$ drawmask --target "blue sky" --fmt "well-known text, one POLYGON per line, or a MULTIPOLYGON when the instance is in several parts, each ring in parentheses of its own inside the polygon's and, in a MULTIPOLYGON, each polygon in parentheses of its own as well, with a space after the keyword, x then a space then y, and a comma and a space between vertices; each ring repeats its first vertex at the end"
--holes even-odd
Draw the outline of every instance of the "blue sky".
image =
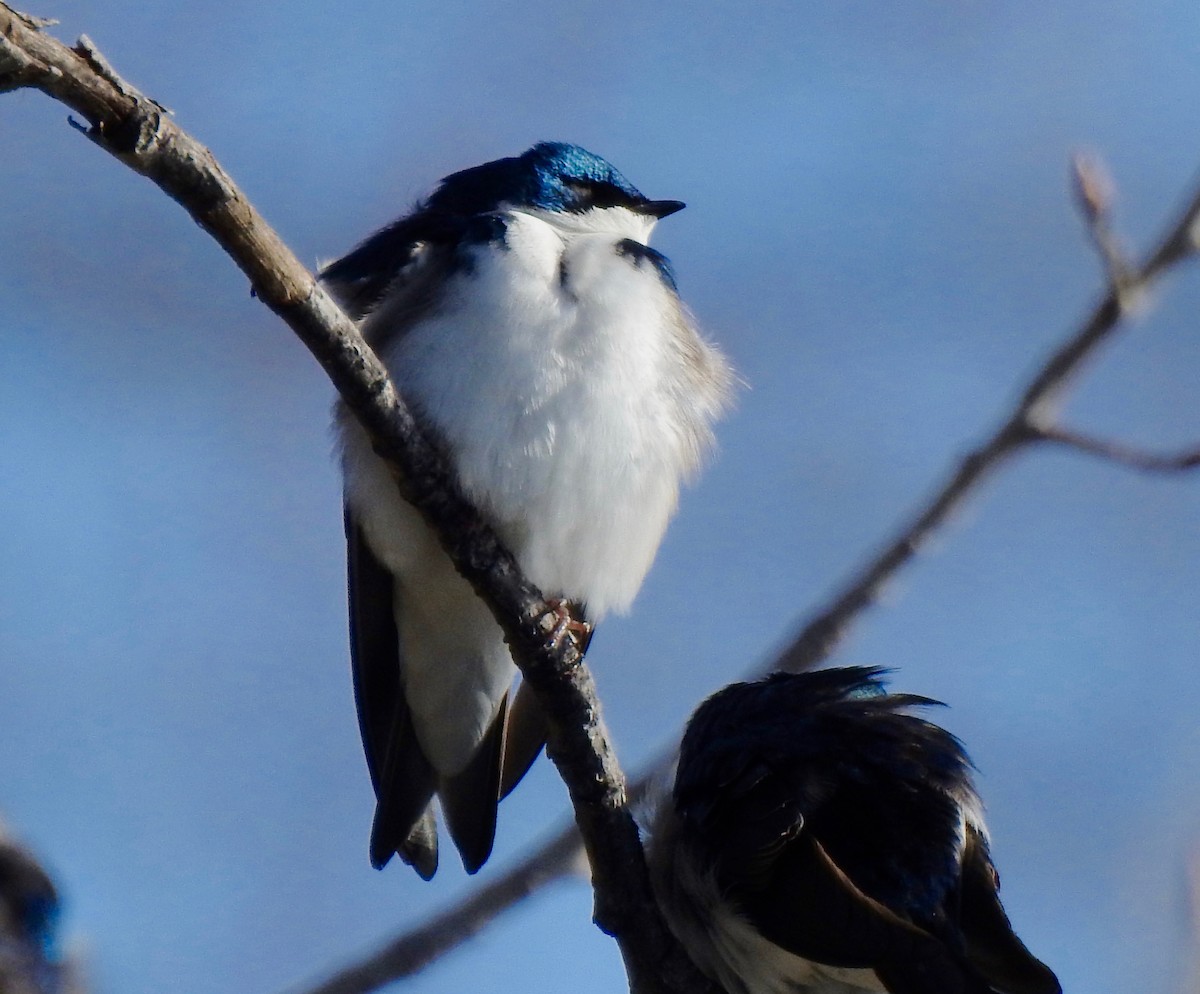
MULTIPOLYGON (((1097 298, 1101 275, 1067 196, 1067 158, 1080 146, 1101 152, 1118 180, 1118 218, 1131 245, 1144 245, 1188 194, 1200 167, 1200 13, 1188 2, 943 3, 557 3, 163 4, 46 0, 34 12, 61 19, 60 38, 87 32, 116 67, 210 147, 304 261, 332 258, 399 213, 443 174, 550 139, 575 141, 607 157, 649 196, 689 202, 654 233, 702 327, 728 352, 747 384, 720 433, 720 458, 689 493, 632 614, 600 629, 590 656, 621 757, 631 769, 659 749, 703 696, 763 660, 935 486, 958 454, 992 428, 1026 376, 1097 298)), ((244 278, 178 207, 66 126, 66 110, 35 93, 0 96, 0 487, 0 814, 54 869, 68 897, 67 931, 85 951, 97 993, 291 991, 472 886, 450 859, 432 884, 366 863, 371 795, 357 742, 346 651, 340 497, 327 421, 332 389, 292 335, 250 296, 244 278)), ((893 686, 948 701, 943 717, 976 757, 1012 920, 1073 993, 1176 992, 1186 975, 1185 860, 1200 842, 1200 478, 1143 477, 1069 453, 1045 451, 1012 463, 887 592, 835 660, 897 667, 893 686)), ((1073 425, 1161 449, 1200 439, 1195 266, 1178 272, 1072 392, 1063 415, 1073 425)), ((590 924, 590 891, 574 880, 544 892, 410 986, 418 991, 621 990, 617 949, 590 924)), ((483 880, 566 817, 565 791, 544 761, 502 808, 497 849, 483 880)))

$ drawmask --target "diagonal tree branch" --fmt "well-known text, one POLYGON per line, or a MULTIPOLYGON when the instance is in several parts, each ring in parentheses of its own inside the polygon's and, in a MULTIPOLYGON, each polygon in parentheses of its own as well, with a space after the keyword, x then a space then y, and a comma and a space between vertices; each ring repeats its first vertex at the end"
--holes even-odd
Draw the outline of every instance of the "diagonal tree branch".
MULTIPOLYGON (((962 457, 946 481, 939 486, 883 548, 859 568, 822 608, 811 614, 785 649, 749 674, 751 678, 782 669, 797 673, 817 666, 832 653, 878 597, 884 585, 913 559, 925 542, 1015 454, 1043 441, 1068 446, 1135 470, 1158 473, 1183 471, 1200 466, 1200 448, 1172 454, 1150 453, 1058 428, 1051 414, 1088 363, 1116 333, 1134 301, 1141 299, 1167 271, 1195 253, 1200 232, 1200 188, 1140 264, 1134 267, 1118 255, 1109 219, 1111 193, 1103 188, 1095 159, 1083 168, 1076 159, 1076 192, 1089 232, 1103 259, 1110 286, 1098 304, 1019 390, 1017 402, 989 437, 962 457), (1104 232, 1097 237, 1095 218, 1103 216, 1104 232), (1080 169, 1093 170, 1081 177, 1080 169)), ((548 873, 539 858, 558 854, 561 846, 580 843, 574 826, 565 826, 551 841, 505 873, 491 887, 516 895, 514 900, 568 872, 548 873)), ((629 797, 635 804, 670 774, 675 758, 674 747, 646 765, 628 787, 629 797)), ((355 986, 349 981, 357 968, 352 966, 336 976, 347 983, 320 987, 310 994, 362 994, 420 970, 394 960, 396 970, 368 986, 355 986)), ((464 940, 481 929, 471 898, 438 918, 440 928, 464 940)), ((421 928, 391 941, 385 948, 400 946, 421 933, 421 928)), ((493 908, 498 916, 508 905, 493 908)), ((378 963, 383 952, 371 957, 378 963)))
POLYGON ((1200 188, 1140 265, 1128 270, 1120 286, 1112 285, 1084 321, 1049 357, 1020 392, 1017 404, 986 440, 962 458, 954 472, 892 540, 819 613, 810 619, 778 660, 775 667, 796 671, 814 666, 832 652, 861 611, 875 601, 884 583, 913 558, 916 552, 978 486, 1013 454, 1044 438, 1054 421, 1055 410, 1082 370, 1119 329, 1130 300, 1143 297, 1166 271, 1196 251, 1196 230, 1200 223, 1200 188))
POLYGON ((430 521, 455 565, 490 608, 503 630, 523 675, 535 689, 551 722, 548 751, 567 785, 592 866, 597 924, 617 939, 635 992, 710 990, 666 928, 652 896, 637 829, 626 803, 625 781, 607 737, 591 677, 572 638, 553 637, 556 615, 460 492, 440 453, 423 435, 379 362, 355 327, 261 217, 207 149, 180 129, 164 108, 123 81, 87 39, 72 49, 41 31, 42 22, 0 4, 0 92, 25 87, 40 90, 84 116, 91 141, 157 185, 186 209, 248 276, 257 296, 292 328, 319 361, 345 401, 371 435, 378 453, 398 468, 400 491, 430 521))

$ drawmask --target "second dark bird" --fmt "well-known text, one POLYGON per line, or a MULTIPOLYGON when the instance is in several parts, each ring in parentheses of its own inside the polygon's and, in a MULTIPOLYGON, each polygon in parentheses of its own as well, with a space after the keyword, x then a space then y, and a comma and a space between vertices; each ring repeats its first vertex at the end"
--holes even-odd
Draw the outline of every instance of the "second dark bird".
POLYGON ((911 695, 886 693, 879 669, 841 668, 730 685, 699 706, 685 733, 673 791, 658 810, 648 850, 654 884, 670 926, 700 968, 732 994, 1061 994, 1057 978, 1017 937, 999 900, 999 886, 968 755, 956 737, 910 711, 937 702, 911 695))

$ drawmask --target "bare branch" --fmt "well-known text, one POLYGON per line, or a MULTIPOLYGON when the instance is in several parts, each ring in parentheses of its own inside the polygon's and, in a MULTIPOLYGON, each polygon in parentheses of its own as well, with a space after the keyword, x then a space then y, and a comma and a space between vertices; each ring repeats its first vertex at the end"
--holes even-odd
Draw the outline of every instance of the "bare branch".
MULTIPOLYGON (((1141 297, 1167 270, 1195 252, 1200 222, 1200 189, 1139 266, 1128 269, 1123 287, 1112 286, 1075 332, 1056 349, 1021 390, 1017 404, 989 437, 961 459, 947 481, 940 486, 884 548, 864 564, 800 629, 790 644, 778 655, 748 674, 752 677, 779 670, 798 672, 817 666, 830 655, 878 597, 884 585, 915 557, 918 550, 1012 455, 1040 441, 1070 445, 1136 469, 1160 472, 1189 470, 1200 463, 1200 449, 1169 455, 1156 455, 1075 434, 1050 425, 1050 412, 1084 367, 1117 330, 1127 311, 1119 298, 1141 297)), ((573 827, 567 826, 547 845, 507 872, 495 885, 523 897, 527 892, 556 878, 546 873, 540 859, 577 837, 573 827)), ((629 785, 629 796, 636 799, 668 774, 676 756, 673 750, 649 763, 629 785)), ((1094 174, 1077 177, 1077 183, 1091 185, 1075 194, 1086 201, 1085 212, 1106 211, 1108 202, 1094 174)), ((455 929, 457 914, 473 915, 470 899, 438 920, 455 929)), ((374 986, 340 988, 336 994, 363 994, 403 975, 398 973, 382 978, 374 986)), ((397 944, 420 934, 420 929, 393 941, 397 944)), ((472 918, 472 935, 482 924, 472 918)), ((497 915, 508 906, 492 906, 497 915)))
MULTIPOLYGON (((74 49, 77 54, 85 60, 97 74, 110 83, 123 95, 137 99, 147 99, 143 94, 120 76, 87 35, 81 35, 74 49)), ((151 101, 160 109, 169 114, 173 112, 155 101, 151 101)))
POLYGON ((578 870, 582 859, 581 840, 573 825, 504 876, 483 887, 446 912, 433 916, 418 928, 387 943, 369 956, 345 969, 310 990, 308 994, 362 994, 416 973, 483 929, 501 912, 547 884, 578 870))
POLYGON ((1040 438, 1051 423, 1054 408, 1085 365, 1115 333, 1126 311, 1121 301, 1144 295, 1166 270, 1194 252, 1193 229, 1200 225, 1200 189, 1140 266, 1129 271, 1122 287, 1112 286, 1079 327, 1039 368, 1020 394, 1017 405, 991 436, 961 460, 953 474, 874 560, 870 561, 818 614, 806 623, 786 652, 770 667, 797 671, 813 667, 829 655, 861 612, 876 599, 884 583, 913 558, 917 550, 1006 458, 1040 438))
POLYGON ((1099 438, 1056 426, 1034 428, 1034 440, 1059 444, 1135 470, 1159 473, 1180 473, 1200 467, 1200 446, 1193 446, 1174 453, 1159 453, 1142 450, 1117 441, 1099 438))
POLYGON ((0 90, 32 86, 70 107, 87 120, 89 138, 175 199, 214 238, 248 276, 257 295, 291 327, 312 352, 372 438, 379 454, 398 468, 402 495, 425 515, 460 573, 469 581, 500 623, 523 675, 535 689, 551 723, 547 750, 567 785, 592 865, 597 924, 618 939, 634 991, 709 990, 667 929, 651 893, 637 827, 626 805, 625 781, 607 737, 592 679, 573 639, 552 637, 557 616, 461 493, 442 456, 422 433, 380 364, 355 327, 261 217, 207 149, 176 126, 162 107, 124 82, 89 41, 72 50, 39 30, 36 22, 0 3, 0 90))

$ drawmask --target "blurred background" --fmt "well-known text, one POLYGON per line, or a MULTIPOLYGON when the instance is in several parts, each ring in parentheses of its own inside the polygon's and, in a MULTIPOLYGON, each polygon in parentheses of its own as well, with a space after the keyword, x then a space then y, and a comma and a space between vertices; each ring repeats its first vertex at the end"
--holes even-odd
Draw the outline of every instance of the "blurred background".
MULTIPOLYGON (((332 258, 408 207, 442 175, 553 138, 604 154, 649 196, 689 202, 655 232, 701 325, 730 355, 747 384, 720 433, 721 455, 686 499, 632 615, 603 625, 589 655, 623 762, 632 770, 663 746, 700 698, 765 659, 941 480, 958 454, 992 428, 1024 379, 1095 301, 1103 280, 1068 196, 1067 159, 1080 146, 1102 153, 1118 182, 1118 219, 1131 245, 1144 246, 1188 195, 1200 167, 1200 14, 1193 0, 850 3, 433 2, 149 4, 126 0, 41 0, 31 12, 60 19, 58 38, 88 34, 126 78, 174 110, 179 124, 207 144, 304 261, 332 258)), ((333 392, 307 351, 251 294, 244 278, 176 204, 68 128, 65 109, 34 92, 0 96, 0 816, 45 859, 65 893, 67 943, 85 954, 96 994, 292 992, 472 886, 450 853, 432 885, 398 866, 375 873, 366 860, 372 797, 359 746, 348 670, 340 493, 327 420, 333 392)), ((1011 463, 889 591, 834 660, 897 667, 892 685, 949 702, 940 718, 967 742, 980 770, 1009 912, 1028 945, 1056 969, 1067 992, 1178 994, 1190 975, 1186 863, 1200 841, 1200 477, 1154 478, 1049 449, 1011 463)), ((1200 282, 1192 265, 1178 272, 1072 393, 1064 417, 1080 428, 1165 450, 1200 438, 1200 282)), ((581 879, 545 890, 410 987, 428 992, 624 989, 618 949, 590 924, 591 892, 581 879)), ((544 761, 504 806, 487 880, 566 817, 565 790, 544 761)))

